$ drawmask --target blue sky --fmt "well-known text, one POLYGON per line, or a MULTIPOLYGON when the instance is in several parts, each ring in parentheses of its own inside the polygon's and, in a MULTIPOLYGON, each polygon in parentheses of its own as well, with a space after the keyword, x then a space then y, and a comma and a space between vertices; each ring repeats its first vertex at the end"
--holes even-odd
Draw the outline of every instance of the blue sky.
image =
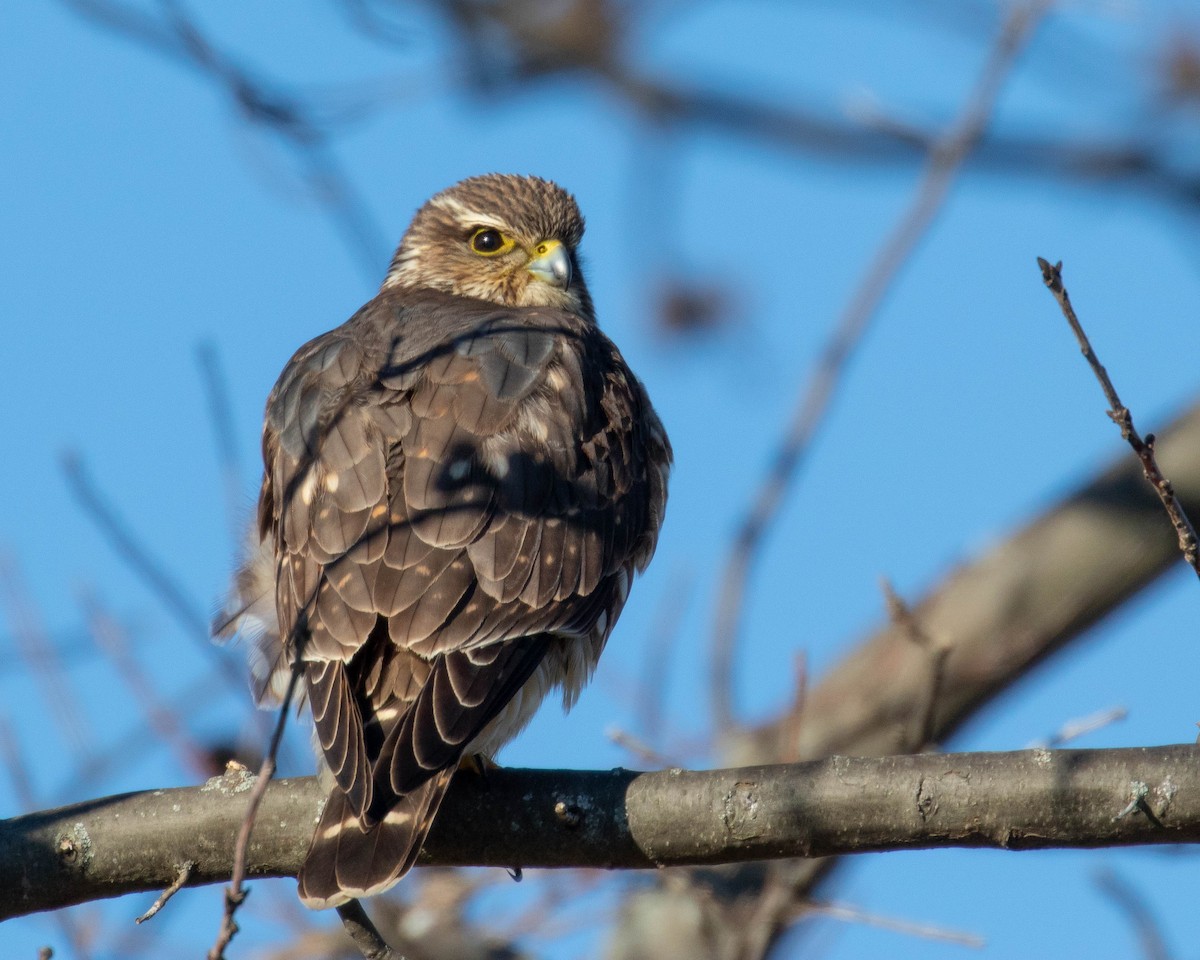
MULTIPOLYGON (((616 98, 569 78, 490 96, 464 96, 446 27, 417 7, 403 15, 404 44, 384 46, 355 33, 335 3, 212 5, 200 20, 228 53, 302 92, 373 93, 382 103, 336 136, 331 149, 372 217, 375 238, 355 248, 302 189, 291 154, 243 121, 205 78, 77 17, 65 4, 20 2, 0 6, 0 324, 0 401, 6 441, 0 460, 0 557, 68 661, 66 698, 83 721, 82 741, 68 741, 16 648, 14 617, 0 627, 0 716, 15 727, 39 805, 194 780, 150 735, 85 787, 73 781, 79 750, 109 747, 144 722, 120 676, 85 638, 85 597, 117 614, 164 698, 180 699, 210 667, 210 656, 125 565, 72 499, 60 464, 71 452, 204 615, 221 595, 235 552, 196 349, 212 344, 229 384, 238 462, 239 510, 248 517, 256 490, 262 402, 296 346, 347 318, 376 287, 393 244, 425 197, 466 175, 494 170, 540 173, 573 190, 589 222, 583 251, 602 324, 649 387, 678 455, 667 524, 654 566, 635 590, 593 686, 566 720, 551 705, 502 760, 514 765, 599 767, 638 763, 606 739, 605 728, 634 726, 633 679, 665 606, 684 594, 666 706, 675 749, 706 733, 704 657, 721 559, 818 349, 918 181, 914 165, 834 162, 696 129, 662 142, 616 98), (689 341, 663 337, 650 318, 662 270, 719 285, 735 305, 726 328, 689 341)), ((1103 402, 1038 274, 1034 256, 1065 260, 1067 283, 1094 342, 1143 430, 1160 429, 1198 390, 1200 247, 1196 217, 1134 190, 967 170, 878 315, 760 562, 748 600, 737 694, 746 718, 767 718, 788 699, 793 655, 803 650, 816 677, 883 616, 880 575, 910 599, 1120 453, 1103 402)), ((664 6, 631 41, 635 62, 651 72, 792 106, 884 115, 927 126, 949 122, 980 67, 991 25, 987 3, 917 4, 907 19, 876 3, 785 5, 763 2, 664 6)), ((1146 884, 1173 945, 1195 942, 1200 924, 1187 896, 1198 869, 1191 856, 1150 851, 1021 854, 948 851, 867 857, 849 867, 835 895, 870 911, 977 933, 992 955, 1128 956, 1135 934, 1097 891, 1091 873, 1107 865, 1146 884)), ((1119 705, 1130 717, 1080 742, 1089 747, 1179 742, 1195 738, 1196 585, 1181 569, 983 712, 952 747, 1013 750, 1050 735, 1069 719, 1119 705)), ((1185 22, 1186 4, 1082 4, 1044 26, 1008 87, 995 117, 1000 131, 1096 138, 1153 127, 1186 168, 1196 114, 1157 118, 1148 107, 1156 47, 1185 22)), ((864 927, 819 922, 794 944, 829 957, 957 957, 970 951, 864 927)), ((216 927, 217 893, 187 892, 161 918, 181 941, 207 943, 216 927)), ((245 708, 232 694, 185 702, 196 737, 236 736, 245 708)), ((0 927, 0 954, 31 957, 44 941, 71 955, 52 921, 36 917, 0 927)), ((595 929, 533 948, 552 958, 596 955, 595 929)), ((262 918, 246 923, 235 957, 279 936, 262 918)), ((107 932, 145 908, 138 900, 103 907, 107 932)), ((0 778, 0 811, 20 809, 14 787, 0 778)))

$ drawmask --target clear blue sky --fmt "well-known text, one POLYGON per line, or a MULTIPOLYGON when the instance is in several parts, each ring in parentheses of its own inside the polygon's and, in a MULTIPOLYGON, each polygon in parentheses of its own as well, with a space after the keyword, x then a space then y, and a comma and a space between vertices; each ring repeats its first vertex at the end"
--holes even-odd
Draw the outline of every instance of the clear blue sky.
MULTIPOLYGON (((227 52, 297 89, 377 94, 383 103, 337 136, 332 149, 373 220, 379 238, 358 249, 304 193, 291 155, 243 122, 206 78, 81 19, 55 1, 0 6, 0 423, 0 558, 69 662, 67 700, 82 722, 73 742, 16 649, 14 618, 0 624, 0 718, 15 727, 38 805, 54 805, 101 793, 193 782, 149 732, 86 787, 73 780, 80 750, 104 750, 144 722, 121 677, 86 639, 84 604, 93 597, 119 617, 164 698, 184 703, 196 737, 236 736, 243 708, 230 697, 181 699, 212 662, 74 503, 60 464, 71 451, 205 616, 222 591, 235 553, 196 350, 214 345, 230 385, 239 470, 239 510, 247 517, 256 491, 261 404, 285 360, 301 342, 341 322, 374 292, 393 244, 424 197, 466 175, 493 170, 540 173, 573 190, 587 216, 586 265, 602 324, 646 383, 673 440, 678 460, 659 557, 635 591, 594 684, 568 719, 551 706, 502 759, 512 765, 599 767, 638 763, 605 738, 607 726, 634 727, 633 678, 665 605, 688 583, 666 706, 677 750, 704 734, 704 657, 720 560, 822 341, 918 181, 915 167, 827 162, 706 132, 685 132, 663 148, 622 104, 577 81, 560 80, 493 99, 463 97, 444 26, 413 9, 402 46, 374 44, 352 30, 336 3, 209 5, 201 21, 227 52), (662 267, 721 284, 738 305, 727 328, 691 342, 663 338, 647 318, 662 267), (658 197, 646 163, 657 156, 679 189, 671 200, 658 197)), ((1139 193, 968 171, 882 309, 763 558, 749 600, 738 693, 746 717, 769 717, 788 698, 793 654, 804 650, 816 676, 883 616, 877 578, 887 576, 910 599, 1120 452, 1099 392, 1038 276, 1035 255, 1065 260, 1067 282, 1094 341, 1143 430, 1158 429, 1198 391, 1199 223, 1139 193)), ((664 8, 632 42, 637 63, 649 70, 787 104, 883 113, 919 125, 949 121, 983 61, 989 4, 915 4, 908 20, 880 5, 729 3, 664 8)), ((1193 857, 1152 851, 1018 854, 955 851, 878 856, 854 862, 835 895, 870 911, 982 935, 991 955, 1125 957, 1136 951, 1133 931, 1094 888, 1093 870, 1108 865, 1144 885, 1175 947, 1200 938, 1193 857)), ((952 746, 963 749, 1020 749, 1083 714, 1123 705, 1130 718, 1080 742, 1089 747, 1193 740, 1200 593, 1181 570, 984 712, 952 746)), ((1044 28, 1000 104, 1000 129, 1101 137, 1147 124, 1155 49, 1188 6, 1147 0, 1135 5, 1079 5, 1044 28)), ((821 957, 958 957, 970 951, 864 927, 817 922, 798 947, 822 945, 821 957)), ((210 943, 218 913, 216 889, 186 893, 159 919, 178 943, 210 943)), ((71 955, 53 921, 36 917, 0 927, 0 955, 31 958, 44 942, 71 955)), ((125 927, 149 898, 107 904, 97 958, 138 949, 125 927)), ((553 959, 597 954, 593 929, 532 948, 553 959)), ((251 912, 231 957, 278 940, 278 927, 251 912)), ((1181 166, 1195 163, 1181 117, 1167 122, 1181 166)), ((8 778, 0 778, 0 816, 22 805, 8 778)))

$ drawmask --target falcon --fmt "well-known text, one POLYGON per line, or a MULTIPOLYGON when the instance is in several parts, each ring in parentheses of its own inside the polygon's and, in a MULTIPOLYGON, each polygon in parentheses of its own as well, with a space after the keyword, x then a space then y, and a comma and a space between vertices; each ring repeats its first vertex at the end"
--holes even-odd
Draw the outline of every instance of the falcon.
POLYGON ((332 907, 391 888, 413 864, 459 764, 489 759, 527 724, 543 699, 556 688, 569 709, 590 677, 624 604, 633 578, 652 558, 665 508, 672 448, 643 388, 597 323, 576 253, 585 227, 574 198, 554 183, 534 177, 491 174, 465 180, 433 197, 417 212, 396 252, 379 293, 348 321, 302 346, 288 362, 268 399, 263 432, 264 474, 249 558, 237 575, 222 631, 259 634, 252 660, 260 702, 279 699, 295 668, 309 703, 329 794, 298 878, 299 896, 311 908, 332 907))

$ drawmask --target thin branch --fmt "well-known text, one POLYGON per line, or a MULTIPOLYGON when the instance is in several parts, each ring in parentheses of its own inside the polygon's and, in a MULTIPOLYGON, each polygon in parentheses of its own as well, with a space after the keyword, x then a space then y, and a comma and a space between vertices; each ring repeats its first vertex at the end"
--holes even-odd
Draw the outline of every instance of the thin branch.
MULTIPOLYGON (((925 631, 950 645, 935 723, 934 740, 945 741, 978 709, 1172 567, 1179 560, 1176 539, 1167 524, 1161 524, 1161 505, 1141 476, 1140 466, 1126 454, 1114 458, 1107 468, 990 549, 956 569, 911 605, 925 631)), ((909 727, 928 690, 928 660, 899 626, 888 622, 866 638, 808 689, 798 752, 802 759, 834 754, 877 755, 895 749, 897 727, 909 727)), ((1200 403, 1186 411, 1160 435, 1156 452, 1175 475, 1180 497, 1194 512, 1200 508, 1200 403)), ((775 720, 755 729, 746 742, 763 748, 737 756, 736 763, 776 762, 775 720)))
POLYGON ((894 589, 890 581, 884 579, 881 583, 890 619, 915 646, 923 651, 928 658, 929 681, 927 694, 916 715, 919 721, 905 746, 919 751, 934 742, 936 727, 936 714, 944 678, 946 661, 951 649, 947 644, 935 642, 908 605, 894 589))
MULTIPOLYGON (((123 730, 110 730, 110 738, 103 748, 92 751, 81 763, 76 765, 64 782, 53 791, 55 796, 74 795, 95 781, 108 775, 112 769, 124 763, 130 754, 144 749, 146 738, 145 726, 138 718, 135 723, 123 730)), ((215 674, 202 674, 182 689, 173 693, 172 701, 180 713, 193 718, 201 715, 205 709, 221 703, 221 697, 229 690, 226 681, 215 674)), ((265 716, 256 711, 250 722, 260 724, 265 716)))
MULTIPOLYGON (((153 682, 133 652, 126 632, 111 614, 105 610, 94 596, 84 594, 81 602, 89 630, 98 647, 110 660, 114 668, 129 688, 132 698, 145 716, 146 725, 157 737, 170 746, 182 768, 198 776, 205 775, 212 770, 206 750, 191 735, 176 704, 174 708, 160 696, 159 685, 153 682)), ((146 748, 146 728, 139 729, 139 749, 146 748)))
POLYGON ((0 613, 6 615, 18 654, 38 683, 41 702, 53 716, 60 727, 65 741, 79 762, 91 754, 94 743, 92 728, 84 721, 70 683, 70 673, 61 652, 49 636, 24 583, 15 559, 0 550, 0 613))
POLYGON ((208 408, 219 468, 224 488, 226 512, 233 544, 240 544, 246 517, 242 497, 242 469, 238 454, 232 407, 228 384, 216 345, 206 340, 197 346, 196 355, 208 408))
POLYGON ((332 136, 311 102, 287 92, 282 84, 260 81, 257 72, 243 67, 208 38, 178 0, 158 0, 162 15, 156 18, 112 0, 60 0, 80 14, 149 49, 162 54, 209 77, 244 119, 276 136, 296 158, 310 197, 317 202, 333 223, 366 278, 374 284, 381 275, 388 248, 368 208, 338 160, 332 146, 332 136))
POLYGON ((807 654, 801 649, 792 654, 794 680, 792 686, 793 693, 791 706, 783 712, 778 721, 781 748, 777 760, 783 763, 795 763, 803 759, 798 753, 801 728, 804 722, 806 700, 809 687, 809 671, 807 654))
POLYGON ((336 909, 346 931, 350 938, 366 960, 403 960, 388 945, 366 912, 359 900, 351 900, 336 909))
POLYGON ((670 579, 651 624, 649 634, 643 645, 644 654, 635 707, 637 728, 642 738, 649 743, 661 742, 664 723, 663 708, 666 703, 671 656, 680 633, 690 597, 693 579, 690 574, 677 570, 670 579))
POLYGON ((195 865, 194 861, 189 860, 181 864, 176 878, 171 884, 155 901, 149 909, 135 919, 135 923, 140 924, 154 917, 178 891, 185 886, 195 865))
POLYGON ((1127 918, 1135 930, 1144 960, 1170 960, 1171 954, 1167 946, 1158 922, 1144 897, 1131 885, 1112 870, 1107 869, 1098 872, 1095 877, 1096 885, 1127 918))
MULTIPOLYGON (((224 951, 238 930, 234 915, 249 893, 242 888, 246 875, 251 835, 266 791, 275 772, 278 753, 296 688, 302 672, 299 660, 293 666, 287 689, 279 708, 278 717, 267 752, 251 788, 246 810, 237 835, 230 886, 225 893, 223 915, 217 938, 208 954, 208 960, 223 960, 224 951)), ((237 772, 245 771, 241 768, 237 772)))
MULTIPOLYGON (((624 770, 585 772, 496 769, 486 778, 456 778, 420 859, 422 864, 539 867, 651 868, 923 848, 982 847, 1018 850, 1200 842, 1200 746, 1174 745, 1153 748, 912 755, 877 758, 834 757, 802 764, 694 772, 675 769, 642 774, 624 770), (1134 796, 1133 812, 1118 816, 1134 796)), ((245 773, 212 779, 204 787, 153 791, 105 798, 0 822, 0 919, 94 899, 162 888, 176 879, 180 861, 196 861, 187 886, 222 881, 236 870, 229 835, 243 823, 256 778, 245 773)), ((310 779, 274 781, 266 787, 245 865, 247 876, 294 876, 304 859, 324 791, 310 779)))
POLYGON ((1121 401, 1106 370, 1099 360, 1072 306, 1062 279, 1062 262, 1053 264, 1039 256, 1038 263, 1045 283, 1054 296, 1078 341, 1083 354, 1100 384, 1109 405, 1108 416, 1119 426, 1122 437, 1131 447, 1141 463, 1145 477, 1155 490, 1176 532, 1180 550, 1186 561, 1200 578, 1200 546, 1195 529, 1175 494, 1173 486, 1160 471, 1154 451, 1155 439, 1153 433, 1143 439, 1134 426, 1131 412, 1121 401))
POLYGON ((1012 10, 960 118, 933 147, 911 204, 877 252, 820 355, 816 369, 805 386, 778 451, 737 532, 721 578, 710 657, 710 696, 713 721, 718 729, 731 728, 735 722, 733 695, 738 636, 749 578, 768 532, 825 418, 831 400, 884 297, 934 221, 961 166, 985 132, 1006 79, 1048 3, 1036 0, 1012 10))
POLYGON ((977 934, 951 930, 929 924, 921 924, 871 913, 853 905, 843 903, 814 901, 804 905, 803 914, 818 915, 845 922, 859 924, 919 938, 954 944, 975 949, 983 949, 986 945, 985 939, 977 934))
POLYGON ((119 514, 93 481, 80 457, 72 451, 62 458, 62 468, 70 490, 87 517, 93 521, 117 554, 174 616, 185 631, 221 660, 225 659, 216 646, 210 643, 208 618, 191 600, 160 559, 152 555, 147 545, 139 540, 127 520, 119 514))
POLYGON ((1055 749, 1059 748, 1080 737, 1097 731, 1127 718, 1128 712, 1127 708, 1119 706, 1081 717, 1068 720, 1047 740, 1030 745, 1055 749))
POLYGON ((625 750, 639 761, 656 766, 668 766, 677 765, 675 760, 634 735, 614 725, 606 728, 604 732, 605 737, 613 743, 625 750))
POLYGON ((6 714, 0 714, 0 764, 6 771, 20 808, 27 811, 35 809, 37 804, 29 768, 21 754, 19 737, 6 714))
MULTIPOLYGON (((147 545, 141 542, 130 525, 92 482, 81 459, 72 452, 63 458, 63 469, 70 489, 87 516, 92 519, 118 555, 175 618, 184 631, 214 663, 221 678, 228 689, 243 691, 248 684, 243 667, 211 641, 210 626, 207 617, 191 601, 161 560, 153 556, 147 545)), ((257 726, 263 725, 256 710, 250 721, 257 726)))

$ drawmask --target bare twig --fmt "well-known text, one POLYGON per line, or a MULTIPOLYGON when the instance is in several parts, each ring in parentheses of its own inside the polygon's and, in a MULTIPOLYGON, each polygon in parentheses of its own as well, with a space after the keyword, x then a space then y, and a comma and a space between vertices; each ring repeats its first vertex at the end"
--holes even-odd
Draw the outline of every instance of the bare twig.
POLYGON ((61 0, 68 7, 123 36, 210 77, 242 117, 254 125, 275 135, 295 156, 310 197, 326 212, 368 280, 377 282, 386 263, 387 247, 369 210, 335 155, 326 118, 320 117, 313 104, 284 90, 281 85, 262 82, 259 72, 246 69, 216 47, 177 0, 160 0, 161 17, 150 16, 135 7, 110 0, 61 0))
POLYGON ((338 914, 348 935, 366 960, 404 960, 391 949, 367 914, 359 900, 352 900, 336 908, 338 914))
POLYGON ((1068 720, 1047 740, 1030 745, 1057 749, 1073 740, 1128 718, 1128 708, 1118 706, 1082 717, 1068 720))
POLYGON ((89 727, 84 721, 72 690, 67 666, 60 652, 49 635, 25 586, 15 560, 5 552, 0 551, 0 608, 7 616, 17 652, 39 684, 42 703, 49 709, 61 729, 65 741, 78 759, 82 760, 90 754, 93 743, 89 727))
POLYGON ((900 919, 882 916, 846 903, 813 901, 803 905, 803 913, 807 915, 818 915, 842 921, 875 927, 919 938, 955 944, 975 949, 983 949, 986 945, 985 939, 977 934, 951 930, 928 924, 920 924, 900 919))
POLYGON ((714 723, 721 729, 732 727, 736 721, 733 700, 737 640, 749 577, 768 531, 825 418, 832 397, 883 298, 936 217, 958 170, 985 132, 1004 83, 1016 59, 1048 5, 1048 0, 1035 0, 1012 10, 958 121, 932 146, 923 175, 910 205, 877 252, 820 355, 815 371, 804 387, 780 447, 737 532, 722 575, 710 655, 710 697, 714 723))
MULTIPOLYGON (((63 467, 70 489, 85 512, 97 525, 117 554, 144 583, 206 655, 212 659, 222 680, 229 689, 243 691, 247 684, 245 673, 241 666, 223 650, 211 641, 208 618, 192 602, 161 560, 153 556, 148 547, 138 539, 131 526, 108 501, 92 481, 79 457, 72 453, 64 457, 63 467)), ((263 725, 256 711, 251 719, 255 725, 263 725)))
MULTIPOLYGON (((1077 642, 1102 618, 1178 564, 1178 550, 1172 530, 1161 521, 1161 505, 1141 475, 1140 465, 1123 451, 1102 470, 989 549, 961 565, 910 605, 928 634, 952 642, 954 654, 946 661, 934 740, 946 741, 980 708, 1069 643, 1077 642)), ((823 674, 807 693, 799 756, 807 759, 836 754, 868 755, 894 751, 896 726, 909 723, 928 691, 928 661, 899 626, 886 622, 823 674)), ((1181 497, 1194 513, 1200 503, 1200 407, 1198 403, 1175 420, 1160 436, 1158 453, 1176 474, 1181 497)), ((752 741, 766 748, 738 758, 738 762, 774 762, 776 718, 752 731, 752 741)))
POLYGON ((653 743, 661 739, 663 731, 663 708, 667 699, 668 669, 676 640, 680 633, 691 590, 692 578, 686 573, 677 570, 669 582, 654 618, 644 647, 645 651, 636 703, 637 727, 645 741, 653 743))
MULTIPOLYGON (((71 451, 63 457, 62 468, 70 490, 83 511, 97 526, 117 554, 174 616, 182 628, 221 661, 226 659, 217 647, 209 642, 209 625, 207 616, 193 603, 183 588, 167 570, 164 562, 153 556, 147 545, 139 540, 129 524, 96 486, 79 456, 71 451)), ((242 679, 235 672, 232 676, 240 684, 242 679)))
MULTIPOLYGON (((179 712, 167 704, 160 696, 158 687, 146 674, 141 664, 131 651, 128 637, 121 626, 100 604, 94 596, 86 595, 81 599, 91 636, 103 652, 108 656, 117 672, 127 684, 135 702, 144 713, 150 729, 172 748, 183 768, 200 775, 207 775, 211 770, 206 751, 188 732, 179 712)), ((142 729, 141 738, 144 747, 145 733, 142 729)))
POLYGON ((937 712, 947 659, 951 649, 947 644, 935 642, 905 601, 896 592, 889 580, 883 579, 881 584, 890 619, 914 645, 925 652, 929 660, 929 680, 927 696, 916 715, 918 722, 911 737, 905 737, 907 747, 914 750, 920 750, 933 743, 935 738, 937 712))
POLYGON ((785 763, 794 763, 802 759, 799 753, 800 736, 805 717, 805 707, 809 686, 808 658, 805 652, 801 650, 794 653, 793 660, 794 681, 792 687, 793 693, 791 706, 779 717, 780 744, 779 761, 785 763))
POLYGON ((752 904, 750 915, 746 922, 733 930, 738 946, 735 960, 765 960, 781 929, 795 918, 799 911, 795 891, 795 876, 799 868, 790 863, 771 862, 768 866, 765 879, 752 904))
POLYGON ((208 340, 198 345, 196 355, 206 398, 225 495, 227 517, 233 544, 240 544, 246 518, 243 506, 241 485, 242 473, 233 424, 234 420, 227 382, 216 345, 208 340))
POLYGON ((37 808, 36 797, 28 767, 21 754, 20 741, 7 715, 0 714, 0 761, 7 772, 19 805, 24 810, 29 811, 37 808))
POLYGON ((223 960, 224 951, 239 929, 234 918, 236 911, 249 893, 243 888, 246 872, 250 837, 265 793, 276 768, 276 761, 288 714, 302 670, 298 661, 293 666, 288 686, 279 708, 278 719, 268 748, 250 795, 236 841, 230 887, 226 889, 224 913, 216 941, 208 954, 208 960, 223 960))
MULTIPOLYGON (((146 735, 145 728, 139 717, 134 724, 121 731, 113 730, 109 739, 102 749, 94 751, 71 771, 71 775, 56 792, 67 795, 77 795, 83 788, 104 776, 115 766, 119 765, 131 754, 144 748, 146 735)), ((206 674, 199 677, 172 695, 172 703, 179 713, 189 716, 196 716, 208 705, 218 702, 228 688, 223 678, 213 674, 206 674)), ((260 722, 260 715, 255 710, 254 723, 260 722)))
POLYGON ((189 859, 180 865, 178 874, 174 882, 164 890, 147 911, 135 919, 135 923, 140 924, 150 919, 158 913, 175 894, 185 886, 195 866, 195 861, 189 859))
POLYGON ((1144 960, 1170 960, 1171 954, 1167 946, 1158 921, 1144 897, 1130 884, 1109 868, 1096 872, 1095 882, 1098 889, 1109 898, 1126 917, 1136 931, 1144 960))
POLYGON ((678 765, 673 759, 662 753, 641 739, 626 731, 616 726, 609 726, 605 731, 605 736, 616 745, 621 747, 642 762, 658 766, 674 766, 678 765))
POLYGON ((1195 529, 1175 494, 1172 484, 1163 475, 1157 463, 1154 451, 1155 436, 1150 433, 1144 440, 1134 426, 1131 412, 1122 403, 1104 366, 1100 363, 1072 306, 1062 279, 1062 262, 1052 264, 1040 256, 1037 260, 1045 283, 1054 296, 1079 343, 1082 352, 1101 386, 1109 405, 1108 415, 1119 427, 1122 437, 1131 447, 1141 462, 1144 474, 1153 487, 1169 517, 1177 536, 1180 550, 1186 561, 1200 578, 1200 546, 1195 529))

